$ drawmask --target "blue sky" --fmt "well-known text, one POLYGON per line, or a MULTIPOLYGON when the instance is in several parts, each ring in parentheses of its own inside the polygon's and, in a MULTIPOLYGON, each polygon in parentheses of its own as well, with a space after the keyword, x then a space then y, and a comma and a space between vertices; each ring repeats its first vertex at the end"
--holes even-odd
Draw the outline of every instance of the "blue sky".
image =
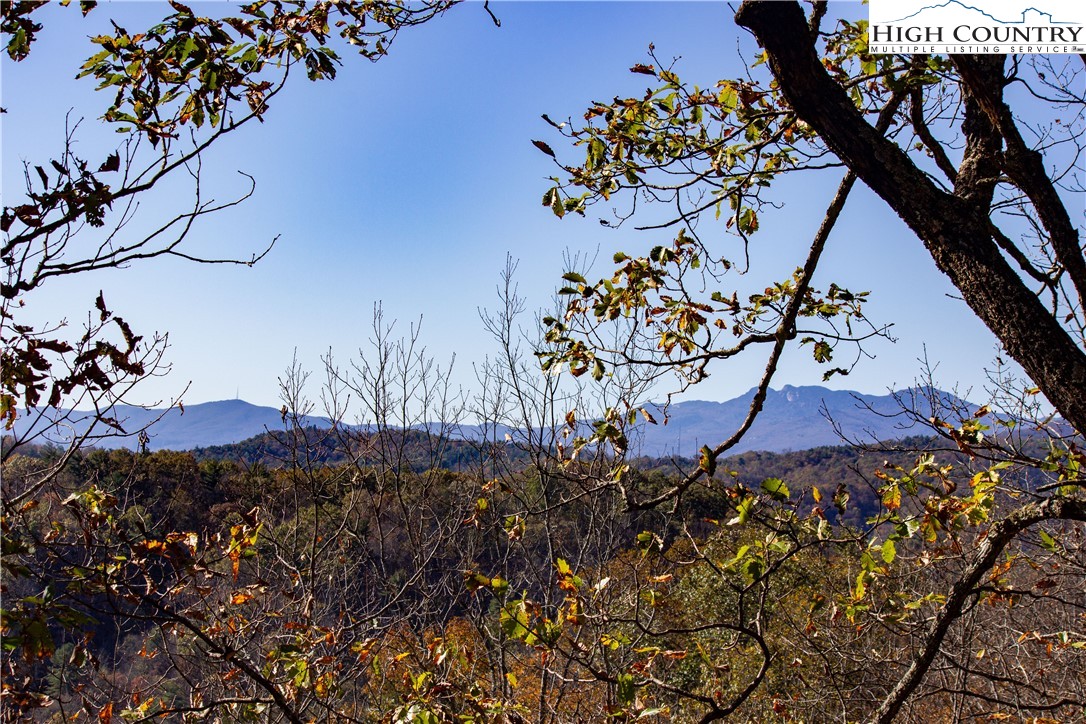
MULTIPOLYGON (((144 386, 139 402, 169 399, 190 383, 186 404, 236 397, 278 407, 276 381, 296 351, 303 366, 316 369, 328 348, 344 359, 366 343, 374 303, 405 327, 422 317, 422 340, 440 361, 457 354, 455 382, 471 387, 473 366, 492 350, 476 311, 496 304, 495 288, 507 253, 520 260, 518 282, 531 307, 546 307, 562 272, 564 253, 598 254, 605 262, 617 248, 635 252, 667 240, 667 235, 604 230, 593 217, 557 219, 538 202, 555 167, 529 141, 543 138, 561 152, 561 139, 539 117, 578 117, 592 100, 643 92, 646 78, 628 73, 654 42, 661 59, 682 56, 675 68, 683 78, 706 87, 739 69, 754 47, 734 26, 727 5, 707 2, 494 2, 503 27, 495 28, 479 2, 461 5, 433 23, 401 33, 388 57, 376 64, 347 56, 335 82, 313 84, 302 81, 276 99, 264 125, 249 127, 211 152, 203 170, 220 197, 241 190, 237 169, 257 177, 257 194, 242 206, 208 219, 193 235, 193 248, 246 255, 282 235, 270 257, 253 268, 203 267, 165 259, 114 272, 60 281, 27 300, 36 321, 80 320, 99 291, 140 332, 169 331, 173 372, 144 386)), ((957 299, 918 241, 865 189, 857 189, 829 246, 819 280, 873 291, 867 315, 878 322, 893 322, 897 344, 877 340, 869 349, 877 356, 832 385, 874 393, 914 383, 925 346, 942 385, 980 386, 996 352, 995 340, 957 299)), ((76 69, 93 51, 87 39, 114 18, 133 31, 169 11, 165 3, 105 3, 83 20, 73 8, 47 8, 42 16, 46 28, 28 60, 18 65, 3 57, 3 204, 12 204, 20 187, 21 160, 40 164, 60 149, 66 110, 83 117, 80 152, 95 158, 112 152, 117 137, 95 121, 109 100, 93 91, 93 81, 72 81, 76 69)), ((785 210, 766 216, 754 252, 756 284, 764 284, 794 269, 841 174, 835 170, 787 182, 785 210)), ((762 360, 751 358, 721 367, 688 398, 724 400, 754 386, 762 360)), ((821 384, 822 369, 797 349, 774 384, 821 384)), ((152 215, 171 204, 169 188, 143 210, 152 215)), ((859 3, 837 3, 836 13, 863 16, 859 3)))

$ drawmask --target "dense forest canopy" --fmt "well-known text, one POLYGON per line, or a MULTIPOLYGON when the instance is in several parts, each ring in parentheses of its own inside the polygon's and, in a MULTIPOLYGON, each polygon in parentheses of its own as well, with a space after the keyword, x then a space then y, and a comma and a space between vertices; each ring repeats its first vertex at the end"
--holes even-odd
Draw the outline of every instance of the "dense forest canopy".
MULTIPOLYGON (((82 333, 24 322, 27 296, 60 276, 89 275, 165 256, 218 264, 261 260, 194 256, 184 244, 194 221, 245 200, 213 202, 200 197, 200 162, 222 139, 263 118, 286 83, 333 79, 348 48, 378 60, 398 33, 441 18, 455 2, 298 2, 242 4, 235 15, 209 18, 176 1, 156 25, 94 37, 95 53, 78 72, 96 78, 110 103, 102 119, 125 138, 120 151, 82 159, 69 144, 60 158, 26 163, 26 197, 2 211, 2 414, 34 423, 3 446, 3 716, 5 720, 446 721, 718 720, 1073 719, 1086 708, 1083 431, 1086 427, 1086 272, 1076 200, 1082 201, 1083 56, 871 56, 864 21, 831 19, 825 3, 743 2, 734 18, 762 47, 741 76, 693 87, 654 55, 630 69, 653 84, 643 96, 589 104, 582 121, 551 121, 555 138, 534 141, 558 166, 542 202, 561 218, 602 202, 618 205, 613 224, 635 223, 645 205, 675 209, 671 221, 649 225, 669 238, 645 255, 614 251, 614 273, 597 280, 572 268, 537 338, 524 336, 526 301, 518 296, 512 262, 500 281, 501 307, 482 316, 496 346, 471 392, 454 390, 413 329, 403 339, 376 313, 370 345, 346 364, 327 356, 319 399, 332 425, 312 428, 308 373, 295 363, 281 379, 282 423, 257 462, 166 452, 95 451, 90 433, 61 448, 34 446, 41 434, 67 422, 45 413, 75 401, 94 410, 110 435, 131 434, 113 412, 138 382, 161 372, 166 339, 142 337, 98 295, 82 333), (798 350, 841 375, 840 354, 886 331, 865 318, 866 293, 824 281, 823 252, 858 180, 898 214, 1027 378, 993 377, 990 401, 978 408, 916 390, 900 411, 934 435, 888 453, 808 451, 806 464, 727 456, 756 419, 783 355, 798 350), (646 461, 629 458, 629 430, 637 420, 659 425, 644 398, 666 379, 687 390, 734 358, 759 352, 767 360, 744 422, 693 460, 646 461), (741 298, 732 279, 759 273, 745 262, 781 177, 839 168, 841 184, 793 274, 741 298), (191 180, 195 199, 145 236, 125 228, 142 194, 176 176, 191 180), (484 432, 470 443, 453 439, 454 426, 470 416, 484 432), (351 406, 362 406, 369 426, 346 424, 351 406)), ((2 27, 11 61, 33 64, 39 2, 4 3, 2 27)))

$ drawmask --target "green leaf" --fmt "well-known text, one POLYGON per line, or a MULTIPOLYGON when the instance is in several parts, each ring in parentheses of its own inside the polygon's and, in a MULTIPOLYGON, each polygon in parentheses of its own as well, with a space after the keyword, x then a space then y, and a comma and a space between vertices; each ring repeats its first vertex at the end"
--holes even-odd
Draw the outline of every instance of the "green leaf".
POLYGON ((761 487, 772 497, 777 500, 786 501, 790 495, 790 491, 784 482, 778 478, 767 478, 762 482, 761 487))
POLYGON ((657 552, 661 550, 663 541, 658 535, 650 531, 643 531, 636 536, 637 545, 642 551, 643 555, 652 552, 657 552))
POLYGON ((881 553, 883 561, 887 564, 892 564, 896 556, 896 545, 892 539, 887 539, 882 545, 881 553))
POLYGON ((747 523, 749 519, 755 500, 753 497, 746 497, 738 503, 736 507, 737 512, 737 516, 728 521, 728 525, 743 524, 747 523))
POLYGON ((738 105, 739 101, 739 96, 738 92, 731 84, 725 83, 718 94, 717 99, 724 111, 728 114, 732 113, 738 105))
POLYGON ((635 699, 636 690, 633 675, 625 672, 617 677, 617 695, 619 702, 625 705, 629 705, 633 703, 635 699))
POLYGON ((742 560, 750 550, 751 546, 749 545, 743 545, 738 550, 734 558, 726 564, 725 568, 732 568, 742 560))
POLYGON ((602 164, 605 160, 606 150, 602 141, 598 138, 592 138, 589 144, 588 157, 589 162, 588 167, 593 168, 602 164))
POLYGON ((700 451, 699 467, 706 472, 708 477, 712 477, 715 473, 717 462, 712 450, 708 445, 704 445, 700 451))
POLYGON ((742 570, 748 581, 752 583, 757 580, 763 575, 765 568, 765 561, 759 557, 750 557, 743 566, 742 570))
POLYGON ((601 634, 600 643, 612 650, 616 650, 621 646, 629 645, 632 641, 625 634, 619 631, 601 634))
POLYGON ((862 571, 858 574, 853 594, 853 598, 858 601, 864 597, 867 589, 866 582, 866 572, 862 571))
POLYGON ((550 206, 554 214, 560 218, 563 218, 566 212, 565 206, 561 199, 557 189, 553 189, 550 201, 550 206))
POLYGON ((756 212, 752 208, 748 207, 741 213, 739 220, 739 226, 740 230, 746 233, 752 233, 758 230, 759 224, 756 212))
POLYGON ((530 645, 529 638, 534 639, 529 629, 529 623, 526 602, 522 599, 507 604, 502 608, 499 618, 501 628, 504 634, 510 638, 524 641, 530 645))
POLYGON ((1041 541, 1042 547, 1049 551, 1056 552, 1056 542, 1052 537, 1043 530, 1038 531, 1041 541))

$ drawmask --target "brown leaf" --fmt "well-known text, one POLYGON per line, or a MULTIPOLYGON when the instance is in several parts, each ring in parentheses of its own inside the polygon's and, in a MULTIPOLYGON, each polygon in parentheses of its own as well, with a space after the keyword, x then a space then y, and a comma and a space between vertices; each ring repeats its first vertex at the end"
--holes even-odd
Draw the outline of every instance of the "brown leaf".
POLYGON ((119 154, 116 152, 107 157, 106 161, 99 167, 98 172, 114 172, 119 170, 120 165, 119 154))
POLYGON ((257 39, 251 27, 252 21, 246 21, 240 18, 228 17, 223 20, 240 34, 253 40, 257 39))
POLYGON ((532 140, 533 145, 546 154, 551 157, 555 159, 555 154, 553 150, 544 142, 537 140, 532 140))
POLYGON ((175 0, 169 0, 169 4, 173 7, 175 11, 182 14, 193 15, 193 13, 190 8, 175 0))
POLYGON ((38 208, 33 205, 27 204, 16 207, 12 210, 16 217, 28 227, 40 227, 42 222, 38 208))

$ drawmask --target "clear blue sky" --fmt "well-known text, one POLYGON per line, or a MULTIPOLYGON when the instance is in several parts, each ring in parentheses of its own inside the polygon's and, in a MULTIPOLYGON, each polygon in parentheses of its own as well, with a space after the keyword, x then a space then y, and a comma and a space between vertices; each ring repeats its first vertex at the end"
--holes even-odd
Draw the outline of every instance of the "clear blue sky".
MULTIPOLYGON (((143 387, 141 402, 170 398, 191 381, 186 404, 235 397, 277 407, 277 379, 296 350, 303 365, 315 369, 329 347, 344 359, 365 343, 375 301, 404 326, 423 317, 423 339, 438 360, 457 354, 456 382, 471 387, 472 365, 492 349, 476 312, 496 302, 495 287, 507 253, 520 260, 520 288, 533 307, 545 307, 563 269, 563 251, 597 253, 606 261, 618 247, 633 252, 667 240, 667 235, 604 230, 593 217, 558 220, 538 202, 554 167, 529 141, 563 142, 539 117, 578 117, 592 100, 643 92, 646 78, 628 73, 654 43, 661 58, 681 57, 675 70, 704 87, 738 70, 753 48, 732 23, 728 6, 713 2, 494 2, 503 27, 495 29, 479 2, 461 5, 436 22, 401 33, 389 56, 375 65, 349 56, 334 83, 299 83, 275 101, 264 125, 251 127, 211 152, 204 171, 220 198, 242 188, 234 171, 241 169, 258 179, 257 195, 240 208, 210 218, 194 232, 193 248, 246 255, 281 233, 273 254, 254 268, 202 267, 166 260, 57 283, 28 300, 35 320, 80 322, 98 290, 140 332, 169 331, 173 373, 143 387)), ((872 290, 869 318, 893 323, 897 344, 877 340, 869 350, 878 355, 832 385, 874 393, 914 383, 924 345, 944 387, 979 385, 995 354, 995 340, 956 298, 918 241, 866 189, 856 191, 828 250, 820 282, 872 290)), ((169 11, 164 2, 105 3, 83 20, 75 9, 47 8, 41 17, 46 26, 29 59, 18 65, 3 57, 3 204, 12 205, 21 187, 21 160, 42 163, 61 148, 66 110, 85 118, 79 151, 94 159, 112 152, 117 136, 96 126, 108 99, 94 92, 92 80, 72 81, 78 66, 94 51, 86 38, 107 27, 111 16, 132 31, 169 11)), ((763 285, 796 267, 841 173, 831 171, 794 182, 785 210, 764 218, 755 253, 755 283, 763 285)), ((723 401, 755 384, 761 360, 752 358, 719 368, 687 397, 723 401)), ((797 349, 774 384, 820 384, 822 369, 797 349)), ((859 3, 839 3, 835 12, 863 17, 859 3)))

